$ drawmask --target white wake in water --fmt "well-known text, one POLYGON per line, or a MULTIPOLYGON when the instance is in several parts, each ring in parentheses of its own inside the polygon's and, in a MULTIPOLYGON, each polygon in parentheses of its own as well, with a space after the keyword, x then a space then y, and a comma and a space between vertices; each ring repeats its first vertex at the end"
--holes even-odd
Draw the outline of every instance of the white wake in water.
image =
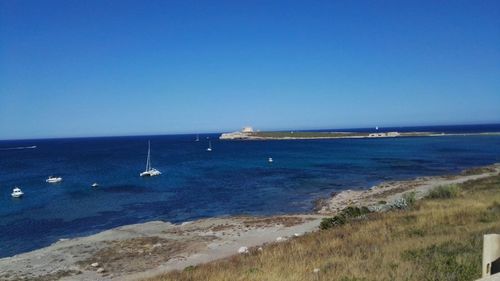
POLYGON ((38 147, 36 146, 27 146, 23 147, 18 147, 4 148, 0 148, 0 150, 15 150, 30 149, 34 149, 38 147))

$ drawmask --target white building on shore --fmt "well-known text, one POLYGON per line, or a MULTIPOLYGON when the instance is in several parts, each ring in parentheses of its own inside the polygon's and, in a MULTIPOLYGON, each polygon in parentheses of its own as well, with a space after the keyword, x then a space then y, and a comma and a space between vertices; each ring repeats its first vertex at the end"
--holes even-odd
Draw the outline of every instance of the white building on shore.
POLYGON ((247 126, 243 128, 241 129, 243 130, 230 133, 224 133, 218 138, 222 140, 227 139, 233 140, 231 139, 245 139, 254 132, 253 128, 249 126, 247 126))
POLYGON ((241 131, 241 133, 253 133, 254 131, 252 127, 248 126, 244 127, 241 131))

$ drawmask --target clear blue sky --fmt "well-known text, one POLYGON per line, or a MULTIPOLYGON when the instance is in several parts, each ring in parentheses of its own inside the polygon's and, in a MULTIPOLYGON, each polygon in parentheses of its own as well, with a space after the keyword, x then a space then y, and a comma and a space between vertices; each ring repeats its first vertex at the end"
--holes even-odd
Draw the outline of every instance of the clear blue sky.
POLYGON ((92 1, 54 0, 40 1, 0 0, 0 139, 50 137, 177 133, 232 131, 248 124, 260 129, 290 129, 339 128, 375 126, 489 123, 500 123, 500 1, 272 1, 192 1, 186 0, 154 1, 98 0, 92 1))

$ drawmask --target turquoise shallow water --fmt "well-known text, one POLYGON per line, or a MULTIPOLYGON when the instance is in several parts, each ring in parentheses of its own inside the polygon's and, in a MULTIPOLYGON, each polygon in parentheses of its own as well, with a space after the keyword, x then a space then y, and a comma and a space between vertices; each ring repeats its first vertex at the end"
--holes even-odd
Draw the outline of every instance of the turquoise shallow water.
MULTIPOLYGON (((500 162, 500 136, 465 136, 371 139, 298 140, 288 141, 217 141, 217 135, 200 135, 201 142, 194 142, 195 135, 62 139, 42 140, 0 141, 0 258, 51 244, 59 239, 90 234, 121 225, 156 220, 179 222, 205 217, 240 214, 252 214, 256 215, 307 212, 311 210, 315 199, 349 188, 367 188, 386 180, 410 179, 419 176, 445 174, 476 166, 500 162), (153 166, 163 172, 162 176, 151 178, 140 178, 139 173, 144 170, 148 139, 151 140, 153 166), (45 183, 45 178, 51 174, 63 176, 64 182, 52 185, 45 183), (10 192, 16 184, 26 193, 22 199, 11 198, 10 192), (213 152, 206 152, 207 136, 212 139, 213 152), (36 149, 4 149, 36 145, 36 149), (89 186, 95 181, 101 185, 94 189, 89 186), (272 164, 267 162, 268 157, 275 159, 272 164)), ((445 127, 431 128, 435 131, 455 132, 481 130, 500 131, 500 126, 494 125, 487 128, 467 127, 445 127)), ((427 132, 430 128, 418 128, 427 132)), ((406 128, 397 128, 400 132, 406 128)))

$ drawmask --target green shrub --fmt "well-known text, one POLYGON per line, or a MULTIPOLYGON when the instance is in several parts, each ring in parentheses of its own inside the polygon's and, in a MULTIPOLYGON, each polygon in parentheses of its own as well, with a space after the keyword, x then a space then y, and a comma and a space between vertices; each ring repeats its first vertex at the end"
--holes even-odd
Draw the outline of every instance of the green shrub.
POLYGON ((416 200, 416 194, 413 190, 412 192, 408 192, 404 194, 403 193, 403 198, 404 198, 408 206, 411 207, 415 204, 416 200))
POLYGON ((427 198, 434 199, 446 199, 453 198, 458 196, 460 192, 460 187, 457 185, 449 185, 445 186, 441 186, 437 187, 430 191, 428 195, 427 194, 427 198))
POLYGON ((349 219, 360 217, 371 212, 368 208, 364 206, 360 208, 358 207, 349 206, 341 211, 339 214, 333 217, 329 218, 323 218, 320 224, 320 229, 325 230, 331 228, 335 226, 342 225, 348 222, 349 219))
POLYGON ((415 205, 416 201, 416 193, 413 191, 405 193, 401 197, 394 201, 390 206, 391 209, 394 209, 403 210, 411 208, 415 205))
POLYGON ((188 267, 184 268, 184 271, 189 272, 189 271, 193 271, 196 267, 197 266, 189 265, 191 266, 186 266, 188 267))
POLYGON ((335 226, 342 225, 346 223, 346 219, 344 216, 339 215, 329 218, 323 218, 320 224, 320 229, 325 230, 331 228, 335 226))

